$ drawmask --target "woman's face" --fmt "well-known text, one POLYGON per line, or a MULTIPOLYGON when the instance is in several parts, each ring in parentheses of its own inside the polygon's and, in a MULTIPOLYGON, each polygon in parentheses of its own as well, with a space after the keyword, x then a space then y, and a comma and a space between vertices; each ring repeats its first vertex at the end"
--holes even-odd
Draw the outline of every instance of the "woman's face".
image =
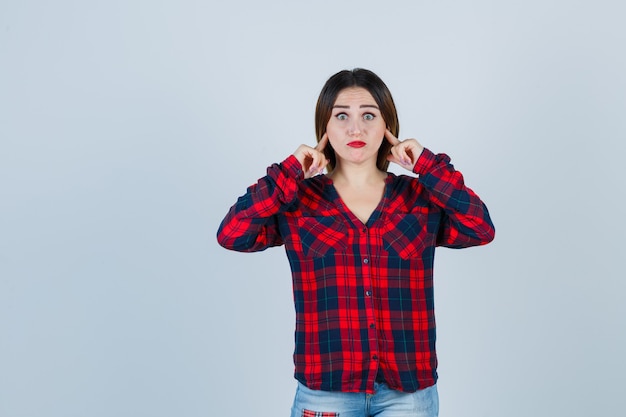
POLYGON ((371 94, 365 89, 361 87, 351 87, 340 91, 333 107, 330 120, 327 125, 327 132, 329 141, 335 152, 338 163, 355 163, 359 164, 371 162, 375 165, 379 149, 384 138, 386 124, 381 115, 380 109, 371 94))

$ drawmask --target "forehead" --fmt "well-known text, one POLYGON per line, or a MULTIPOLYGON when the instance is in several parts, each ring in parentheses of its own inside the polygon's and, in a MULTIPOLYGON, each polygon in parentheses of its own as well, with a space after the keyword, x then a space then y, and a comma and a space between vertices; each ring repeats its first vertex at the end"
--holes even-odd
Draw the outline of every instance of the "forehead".
POLYGON ((361 87, 350 87, 344 89, 339 92, 335 101, 335 105, 348 105, 352 104, 357 105, 363 104, 376 105, 376 102, 371 94, 365 88, 361 87))

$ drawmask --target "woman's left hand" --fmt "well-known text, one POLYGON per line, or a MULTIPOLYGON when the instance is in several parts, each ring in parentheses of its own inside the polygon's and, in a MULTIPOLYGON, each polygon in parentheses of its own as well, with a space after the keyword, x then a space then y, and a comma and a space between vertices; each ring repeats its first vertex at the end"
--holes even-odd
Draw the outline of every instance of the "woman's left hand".
POLYGON ((392 147, 390 153, 387 157, 388 160, 397 164, 411 171, 415 165, 424 148, 416 139, 408 139, 401 141, 397 138, 387 129, 385 132, 385 138, 391 143, 392 147))

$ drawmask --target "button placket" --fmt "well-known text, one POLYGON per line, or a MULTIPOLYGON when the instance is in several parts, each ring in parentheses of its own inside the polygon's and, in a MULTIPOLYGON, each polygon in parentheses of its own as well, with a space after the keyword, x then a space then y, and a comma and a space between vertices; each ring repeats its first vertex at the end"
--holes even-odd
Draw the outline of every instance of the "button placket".
POLYGON ((374 375, 379 366, 378 347, 373 295, 373 287, 374 283, 372 279, 372 275, 375 262, 372 256, 372 243, 372 230, 365 225, 356 232, 359 238, 359 246, 361 257, 361 265, 363 289, 364 302, 366 310, 366 317, 364 317, 368 332, 369 345, 368 347, 371 364, 370 367, 374 375))

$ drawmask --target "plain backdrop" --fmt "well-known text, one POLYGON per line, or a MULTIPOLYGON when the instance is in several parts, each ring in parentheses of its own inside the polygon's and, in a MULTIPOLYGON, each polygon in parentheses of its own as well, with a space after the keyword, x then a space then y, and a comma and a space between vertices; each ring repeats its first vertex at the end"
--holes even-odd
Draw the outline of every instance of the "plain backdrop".
POLYGON ((324 81, 338 70, 364 66, 380 75, 392 91, 399 111, 402 138, 414 137, 434 152, 445 152, 490 209, 497 231, 496 241, 485 247, 462 250, 438 249, 435 269, 441 417, 616 416, 626 408, 626 324, 624 256, 625 208, 623 168, 626 134, 626 5, 621 1, 533 0, 297 1, 0 0, 0 417, 288 416, 295 388, 292 359, 294 318, 289 267, 282 247, 255 254, 232 253, 218 246, 214 234, 231 204, 275 162, 281 162, 302 143, 314 144, 314 105, 324 81))

